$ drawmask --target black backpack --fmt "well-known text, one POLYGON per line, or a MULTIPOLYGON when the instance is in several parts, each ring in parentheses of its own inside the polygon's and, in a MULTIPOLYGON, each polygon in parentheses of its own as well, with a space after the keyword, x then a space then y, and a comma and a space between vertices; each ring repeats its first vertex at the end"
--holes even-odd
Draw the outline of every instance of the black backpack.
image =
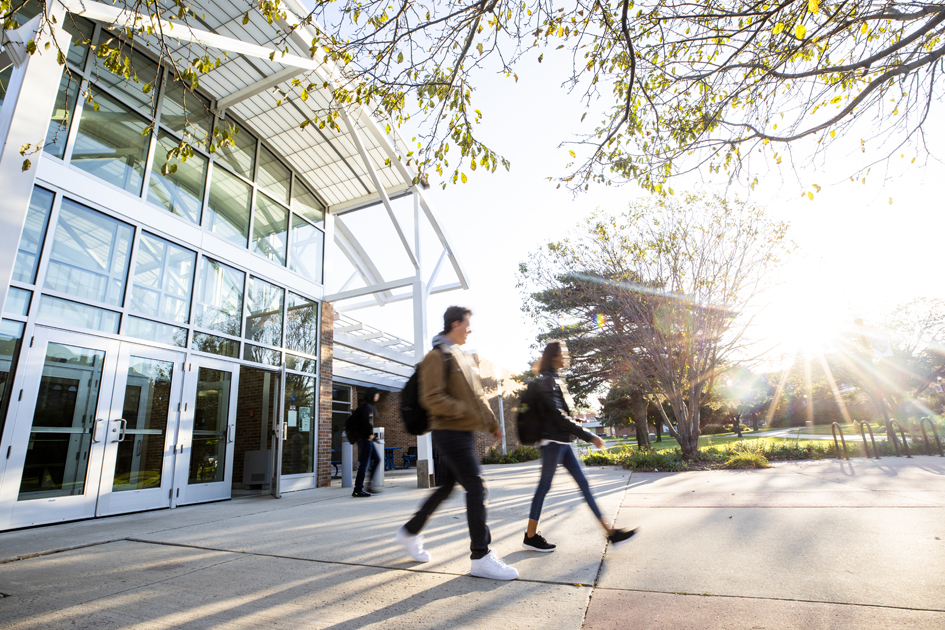
MULTIPOLYGON (((429 428, 428 412, 419 404, 419 363, 414 372, 408 380, 401 392, 401 413, 407 432, 412 435, 419 436, 428 432, 429 428)), ((444 356, 444 368, 448 380, 449 374, 449 366, 451 354, 447 351, 441 351, 444 356)))
POLYGON ((538 380, 532 380, 528 384, 520 399, 520 404, 516 419, 516 425, 520 443, 524 445, 533 445, 541 440, 543 421, 539 413, 537 402, 540 395, 538 380))

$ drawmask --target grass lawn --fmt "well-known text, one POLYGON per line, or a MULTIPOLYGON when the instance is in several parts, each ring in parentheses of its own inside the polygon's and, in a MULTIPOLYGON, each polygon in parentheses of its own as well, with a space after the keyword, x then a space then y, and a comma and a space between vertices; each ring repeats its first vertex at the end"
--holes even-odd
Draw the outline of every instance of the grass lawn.
MULTIPOLYGON (((733 435, 724 435, 700 436, 699 443, 699 447, 716 446, 741 441, 763 441, 768 443, 793 442, 795 438, 763 437, 758 437, 754 438, 750 437, 750 433, 743 432, 744 437, 740 439, 733 435)), ((656 451, 678 449, 678 443, 674 438, 668 437, 664 437, 662 442, 652 442, 651 444, 656 451)), ((625 444, 634 447, 636 446, 636 440, 631 441, 627 440, 615 444, 607 443, 608 450, 625 444)), ((801 440, 800 443, 803 444, 812 440, 801 440)))

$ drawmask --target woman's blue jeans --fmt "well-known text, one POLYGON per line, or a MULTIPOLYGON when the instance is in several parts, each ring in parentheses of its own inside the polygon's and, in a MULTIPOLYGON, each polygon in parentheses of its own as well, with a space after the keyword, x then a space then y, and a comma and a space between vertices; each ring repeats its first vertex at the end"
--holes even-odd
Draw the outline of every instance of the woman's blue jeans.
POLYGON ((540 515, 545 497, 551 486, 552 480, 558 466, 562 463, 578 484, 588 505, 598 519, 602 520, 602 515, 590 490, 589 485, 583 473, 581 465, 569 444, 551 442, 541 447, 542 457, 542 464, 540 481, 532 502, 529 516, 530 520, 539 521, 540 515))

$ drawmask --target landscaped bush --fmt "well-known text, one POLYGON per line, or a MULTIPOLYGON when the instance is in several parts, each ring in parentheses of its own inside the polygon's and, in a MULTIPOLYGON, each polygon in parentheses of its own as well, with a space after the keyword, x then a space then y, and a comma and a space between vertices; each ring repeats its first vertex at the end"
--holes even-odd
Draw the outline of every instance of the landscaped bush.
POLYGON ((539 448, 527 446, 522 446, 504 455, 497 448, 492 448, 482 459, 482 464, 503 464, 518 463, 535 460, 541 458, 541 452, 539 448))
POLYGON ((711 435, 723 433, 727 432, 730 428, 719 424, 708 424, 700 429, 700 435, 711 435))
POLYGON ((742 452, 732 455, 725 463, 725 467, 733 469, 745 469, 768 468, 770 467, 768 460, 762 454, 755 452, 742 452))
POLYGON ((641 472, 675 472, 687 470, 688 466, 683 457, 680 449, 657 451, 651 448, 633 449, 628 446, 620 446, 604 451, 598 451, 592 452, 582 458, 586 465, 614 465, 641 472))

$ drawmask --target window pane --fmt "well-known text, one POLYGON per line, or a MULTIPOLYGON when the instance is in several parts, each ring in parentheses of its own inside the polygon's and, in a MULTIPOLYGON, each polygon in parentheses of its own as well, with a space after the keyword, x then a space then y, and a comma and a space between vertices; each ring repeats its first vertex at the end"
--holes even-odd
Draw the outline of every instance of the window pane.
POLYGON ((195 326, 237 336, 241 335, 241 318, 243 303, 243 293, 244 273, 210 259, 203 257, 200 262, 197 292, 195 326))
POLYGON ((292 235, 289 268, 308 279, 318 283, 322 283, 322 271, 324 240, 324 233, 301 218, 293 214, 292 219, 292 235))
POLYGON ((199 333, 194 333, 192 349, 208 353, 234 358, 238 358, 239 354, 239 342, 221 337, 199 333))
POLYGON ((289 204, 289 191, 291 175, 290 170, 279 162, 275 156, 267 148, 261 148, 260 155, 260 163, 257 183, 277 200, 284 204, 289 204))
POLYGON ((27 316, 28 314, 32 292, 15 287, 10 286, 6 298, 3 309, 4 314, 27 316))
POLYGON ((97 416, 97 408, 105 353, 85 348, 49 343, 47 347, 23 470, 20 483, 18 500, 27 500, 84 494, 89 462, 92 434, 97 416))
POLYGON ((3 319, 0 323, 0 435, 2 435, 11 395, 11 387, 13 382, 25 324, 23 323, 3 319))
POLYGON ((69 63, 75 66, 80 70, 84 70, 84 65, 88 50, 88 44, 83 43, 91 38, 94 28, 94 23, 70 13, 65 18, 63 24, 63 29, 71 35, 72 37, 67 55, 67 59, 69 63))
POLYGON ((224 126, 232 125, 237 131, 233 137, 233 144, 225 147, 218 147, 216 151, 216 159, 222 162, 247 179, 253 179, 256 148, 256 138, 244 129, 230 120, 225 123, 221 123, 221 132, 225 130, 224 126))
POLYGON ((80 77, 76 75, 70 76, 63 72, 45 140, 44 151, 48 154, 61 159, 64 155, 69 132, 69 127, 76 102, 80 77))
POLYGON ((212 128, 212 117, 209 110, 209 101, 201 96, 193 92, 182 82, 175 79, 170 79, 166 88, 162 106, 161 123, 189 142, 201 145, 206 143, 210 137, 212 128))
POLYGON ((34 283, 39 258, 45 237, 49 215, 54 199, 53 193, 38 187, 34 187, 18 249, 12 277, 13 280, 30 284, 34 283))
POLYGON ((246 247, 249 226, 251 195, 251 186, 221 168, 217 167, 213 169, 207 216, 207 226, 211 232, 224 239, 232 242, 242 247, 246 247))
POLYGON ((117 334, 119 329, 120 315, 114 312, 49 296, 43 295, 40 300, 38 318, 47 322, 61 324, 70 327, 76 327, 99 331, 113 334, 117 334))
POLYGON ((125 334, 135 338, 181 347, 186 347, 187 333, 187 328, 176 327, 131 316, 128 315, 125 328, 125 334))
POLYGON ((170 163, 177 168, 174 173, 162 174, 165 166, 169 161, 167 157, 168 153, 179 145, 177 139, 163 131, 160 131, 154 157, 148 196, 149 202, 199 225, 209 159, 197 153, 183 161, 173 157, 170 163))
POLYGON ((145 121, 123 105, 100 93, 94 100, 100 106, 97 112, 91 103, 86 103, 82 109, 77 138, 72 156, 72 163, 81 169, 134 194, 140 194, 146 158, 150 141, 150 133, 142 134, 147 127, 145 121))
POLYGON ((280 265, 285 265, 288 211, 262 194, 257 194, 256 206, 253 231, 253 251, 280 265))
POLYGON ((244 354, 243 358, 246 360, 268 365, 281 366, 281 352, 249 344, 245 344, 244 349, 244 354))
POLYGON ((245 336, 244 338, 273 346, 281 346, 282 334, 282 319, 284 296, 284 290, 280 287, 250 276, 247 304, 248 313, 245 336))
POLYGON ((313 472, 314 456, 314 439, 317 423, 315 378, 296 375, 286 375, 286 384, 284 407, 285 411, 286 437, 283 448, 282 467, 281 473, 285 475, 309 473, 313 472))
MULTIPOLYGON (((161 72, 158 65, 148 57, 136 51, 132 51, 128 46, 123 46, 120 51, 118 63, 123 63, 122 58, 130 57, 130 69, 117 75, 106 68, 104 58, 96 56, 92 73, 92 82, 108 87, 126 104, 149 116, 153 115, 155 103, 159 90, 161 72), (146 94, 142 89, 147 85, 151 87, 146 94)), ((104 32, 99 37, 99 53, 104 52, 102 45, 110 36, 104 32)), ((92 90, 96 103, 103 94, 93 86, 92 90)), ((109 45, 113 47, 119 46, 119 40, 113 38, 109 45)))
POLYGON ((288 294, 286 334, 285 348, 313 355, 317 353, 318 331, 318 303, 290 292, 288 294))
POLYGON ((294 190, 292 207, 294 212, 304 217, 316 225, 322 224, 324 220, 324 207, 300 180, 297 178, 294 190))
POLYGON ((133 227, 66 199, 62 201, 44 286, 49 289, 114 306, 122 306, 129 257, 133 236, 133 227))
POLYGON ((0 107, 2 107, 11 79, 14 66, 10 65, 7 68, 0 70, 0 107))
POLYGON ((173 362, 130 356, 121 417, 126 421, 124 438, 118 443, 111 491, 117 492, 160 487, 165 457, 165 436, 170 413, 177 411, 170 408, 171 388, 174 366, 173 362))
POLYGON ((315 374, 317 369, 317 361, 314 359, 307 358, 286 353, 285 358, 287 369, 310 373, 315 374))
POLYGON ((194 416, 194 423, 188 483, 194 484, 224 481, 225 469, 226 437, 232 376, 230 372, 200 367, 198 373, 198 378, 194 416))
POLYGON ((185 324, 189 322, 192 283, 196 258, 195 252, 180 247, 153 235, 143 233, 140 238, 132 290, 131 309, 149 316, 162 318, 185 324))

